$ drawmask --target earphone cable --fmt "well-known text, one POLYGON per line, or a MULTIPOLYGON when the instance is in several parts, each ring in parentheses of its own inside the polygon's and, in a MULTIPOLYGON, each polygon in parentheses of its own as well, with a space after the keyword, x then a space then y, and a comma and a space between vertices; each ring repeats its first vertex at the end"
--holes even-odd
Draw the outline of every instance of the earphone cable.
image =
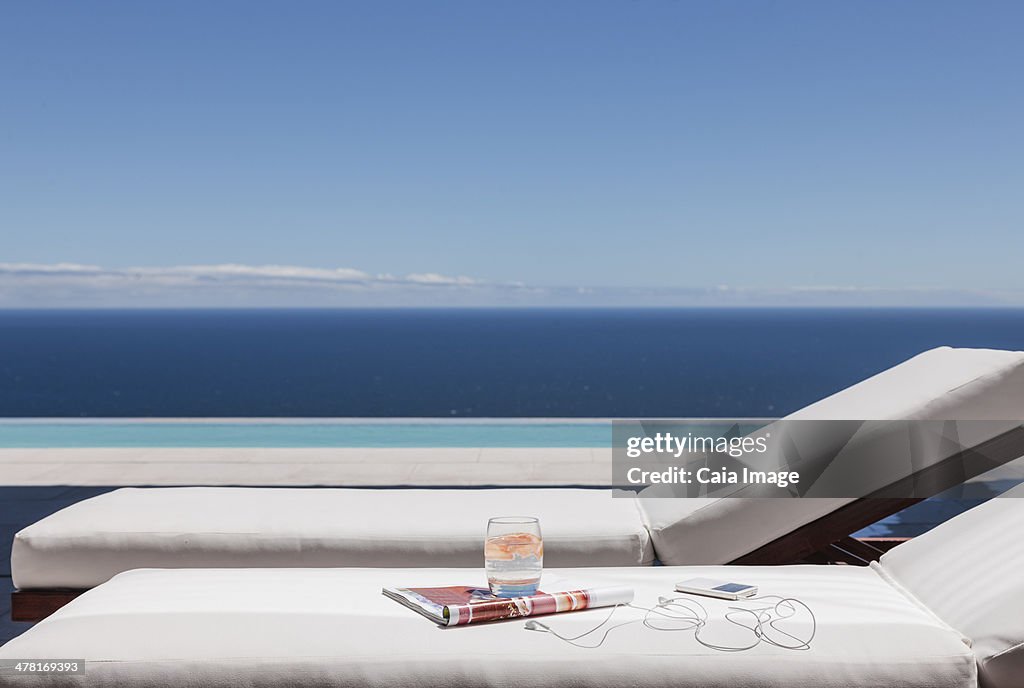
POLYGON ((789 650, 809 650, 817 630, 817 622, 813 610, 805 603, 797 598, 768 595, 744 600, 750 602, 776 601, 769 606, 750 608, 730 606, 724 618, 730 623, 750 631, 754 637, 752 644, 741 646, 731 646, 710 642, 701 636, 708 624, 709 615, 706 608, 698 601, 689 597, 660 598, 655 607, 645 607, 631 603, 613 606, 603 621, 593 628, 574 636, 563 636, 544 623, 534 620, 527 621, 524 627, 528 630, 546 632, 571 645, 585 649, 595 649, 602 646, 612 631, 621 627, 638 623, 651 630, 665 632, 691 631, 699 644, 710 649, 725 652, 740 652, 752 649, 763 643, 789 650), (811 631, 806 640, 778 627, 778 623, 791 619, 799 613, 799 609, 805 610, 811 621, 811 631), (645 612, 642 618, 625 621, 607 627, 620 607, 628 607, 645 612), (602 629, 606 628, 596 643, 585 643, 579 641, 602 629), (791 644, 772 638, 766 629, 791 639, 796 644, 791 644), (753 616, 753 625, 747 625, 736 617, 753 616))

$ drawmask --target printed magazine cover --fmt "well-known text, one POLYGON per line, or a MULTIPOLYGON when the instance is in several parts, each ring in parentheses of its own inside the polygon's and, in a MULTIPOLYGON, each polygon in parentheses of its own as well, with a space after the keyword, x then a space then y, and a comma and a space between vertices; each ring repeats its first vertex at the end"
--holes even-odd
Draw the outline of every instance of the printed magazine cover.
POLYGON ((488 589, 464 586, 405 588, 383 588, 383 594, 420 613, 440 625, 450 626, 531 616, 583 610, 589 608, 625 604, 633 600, 633 591, 628 588, 613 587, 576 590, 547 593, 539 591, 534 596, 509 598, 502 598, 492 595, 488 589))

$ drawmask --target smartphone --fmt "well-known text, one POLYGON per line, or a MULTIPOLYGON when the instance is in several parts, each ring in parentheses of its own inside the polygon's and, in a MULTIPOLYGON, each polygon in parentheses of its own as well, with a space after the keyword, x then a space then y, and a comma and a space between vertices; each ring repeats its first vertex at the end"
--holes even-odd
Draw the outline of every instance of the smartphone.
POLYGON ((676 591, 686 593, 706 596, 730 600, 737 600, 751 597, 757 594, 757 587, 752 585, 705 578, 694 578, 675 584, 676 591))

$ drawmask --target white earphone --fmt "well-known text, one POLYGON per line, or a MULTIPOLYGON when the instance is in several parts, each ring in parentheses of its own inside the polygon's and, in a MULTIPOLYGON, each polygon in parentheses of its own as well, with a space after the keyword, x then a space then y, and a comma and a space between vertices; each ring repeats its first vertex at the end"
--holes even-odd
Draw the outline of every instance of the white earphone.
POLYGON ((729 623, 750 630, 754 638, 752 643, 742 646, 732 646, 709 642, 701 637, 702 630, 707 627, 709 616, 707 609, 698 601, 690 597, 659 597, 657 606, 649 608, 633 604, 615 605, 600 624, 576 636, 563 636, 544 623, 531 619, 523 625, 526 630, 548 633, 573 646, 588 649, 595 649, 603 645, 611 631, 619 627, 637 623, 656 631, 693 631, 696 642, 707 648, 724 652, 738 652, 752 649, 763 643, 790 650, 809 650, 816 633, 816 618, 809 606, 797 598, 767 595, 742 600, 746 602, 774 602, 764 606, 751 608, 730 606, 724 617, 729 623), (778 627, 777 623, 791 619, 799 614, 800 610, 805 610, 811 621, 811 629, 807 638, 803 639, 778 627), (645 612, 642 618, 625 621, 607 627, 596 642, 579 642, 608 625, 619 607, 628 607, 645 612), (753 619, 752 624, 743 623, 735 618, 750 615, 753 619), (780 634, 790 641, 779 639, 780 634))

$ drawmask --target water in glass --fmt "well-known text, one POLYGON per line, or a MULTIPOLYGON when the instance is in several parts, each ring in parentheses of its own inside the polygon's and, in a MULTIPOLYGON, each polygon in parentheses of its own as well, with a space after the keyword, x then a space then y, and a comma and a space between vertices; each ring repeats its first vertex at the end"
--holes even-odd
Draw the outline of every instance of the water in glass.
POLYGON ((489 586, 492 594, 502 597, 514 597, 534 594, 538 588, 542 572, 543 560, 543 543, 538 519, 531 517, 500 517, 490 519, 485 544, 485 567, 489 586))

